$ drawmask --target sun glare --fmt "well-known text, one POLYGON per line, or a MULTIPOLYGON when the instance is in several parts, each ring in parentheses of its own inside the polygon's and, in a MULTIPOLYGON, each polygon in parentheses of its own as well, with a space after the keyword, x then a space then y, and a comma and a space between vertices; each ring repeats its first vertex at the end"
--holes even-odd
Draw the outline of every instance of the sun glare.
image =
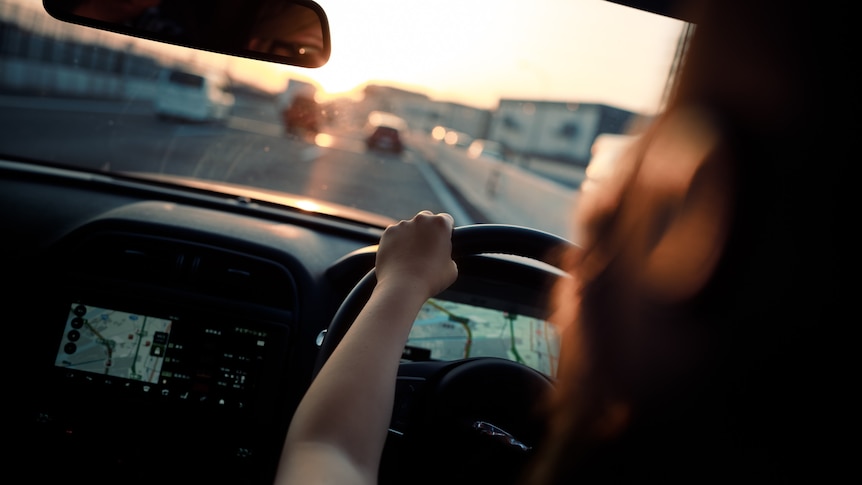
POLYGON ((327 148, 333 146, 335 140, 333 136, 326 133, 319 133, 314 137, 314 142, 317 146, 327 148))
POLYGON ((321 209, 321 205, 313 200, 309 199, 303 199, 296 202, 297 207, 303 210, 310 212, 316 212, 321 209))

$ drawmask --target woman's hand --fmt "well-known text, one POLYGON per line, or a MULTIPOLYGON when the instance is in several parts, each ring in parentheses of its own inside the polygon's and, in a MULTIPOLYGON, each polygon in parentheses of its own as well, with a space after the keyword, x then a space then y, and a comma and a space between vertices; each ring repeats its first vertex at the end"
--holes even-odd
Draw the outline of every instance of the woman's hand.
POLYGON ((452 246, 451 239, 454 223, 452 216, 446 213, 433 214, 429 211, 422 211, 409 220, 404 220, 387 228, 381 239, 376 261, 376 274, 379 286, 392 285, 406 287, 418 292, 425 298, 433 297, 453 283, 457 277, 457 267, 451 256, 452 246))
POLYGON ((370 298, 309 388, 294 415, 285 443, 276 481, 281 484, 332 483, 351 483, 372 485, 378 482, 378 469, 392 412, 397 371, 404 346, 415 318, 423 303, 449 286, 457 278, 457 267, 451 256, 454 221, 450 215, 423 211, 408 221, 402 221, 387 228, 381 238, 376 261, 377 284, 370 298))

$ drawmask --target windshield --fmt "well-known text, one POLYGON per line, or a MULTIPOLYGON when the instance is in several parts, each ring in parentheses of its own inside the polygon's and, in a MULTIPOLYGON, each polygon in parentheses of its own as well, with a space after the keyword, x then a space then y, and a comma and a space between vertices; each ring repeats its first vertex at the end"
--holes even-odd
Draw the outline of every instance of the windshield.
MULTIPOLYGON (((100 172, 139 176, 158 176, 173 183, 206 182, 228 194, 247 187, 292 197, 293 204, 311 212, 325 204, 359 210, 395 220, 409 218, 421 209, 451 212, 458 225, 483 222, 525 225, 577 239, 569 223, 595 138, 604 133, 621 134, 661 111, 688 28, 683 22, 599 0, 480 1, 320 0, 330 24, 332 52, 328 63, 319 69, 280 65, 161 44, 61 22, 44 13, 40 0, 1 0, 0 9, 0 154, 11 159, 72 166, 100 172), (399 120, 383 134, 368 129, 371 114, 399 120), (468 150, 474 140, 486 140, 487 152, 468 150)), ((355 218, 356 211, 340 213, 355 218)))

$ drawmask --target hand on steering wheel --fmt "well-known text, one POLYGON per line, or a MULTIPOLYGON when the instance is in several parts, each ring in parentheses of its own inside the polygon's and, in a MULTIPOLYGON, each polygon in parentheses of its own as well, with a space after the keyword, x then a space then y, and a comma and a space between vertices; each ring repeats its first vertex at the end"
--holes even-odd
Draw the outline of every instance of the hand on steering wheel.
MULTIPOLYGON (((448 362, 437 361, 401 363, 396 390, 393 424, 381 466, 380 483, 435 483, 441 480, 450 483, 513 483, 538 444, 544 431, 544 418, 535 408, 552 388, 552 381, 545 375, 524 365, 501 358, 477 357, 448 362)), ((549 233, 518 226, 482 224, 455 228, 452 237, 452 257, 456 263, 463 258, 483 254, 506 254, 526 257, 559 267, 563 254, 575 248, 571 242, 549 233)), ((345 299, 331 322, 321 346, 315 373, 322 367, 369 298, 376 283, 376 272, 373 268, 362 278, 345 299)))

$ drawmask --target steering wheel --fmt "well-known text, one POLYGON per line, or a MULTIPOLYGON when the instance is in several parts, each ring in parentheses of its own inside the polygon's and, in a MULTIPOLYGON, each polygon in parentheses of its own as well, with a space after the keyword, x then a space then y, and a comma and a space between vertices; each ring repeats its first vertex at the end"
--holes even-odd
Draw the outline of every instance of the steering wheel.
MULTIPOLYGON (((545 418, 537 408, 554 384, 549 377, 525 365, 496 357, 474 357, 455 361, 402 362, 399 368, 392 422, 380 469, 380 483, 514 483, 541 441, 545 428, 545 418)), ((546 232, 519 226, 494 224, 479 224, 454 228, 452 239, 454 261, 482 254, 505 254, 526 257, 559 267, 564 253, 576 247, 566 239, 546 232)), ((332 353, 369 298, 377 281, 373 268, 351 290, 336 313, 323 339, 315 368, 315 375, 332 353)))

